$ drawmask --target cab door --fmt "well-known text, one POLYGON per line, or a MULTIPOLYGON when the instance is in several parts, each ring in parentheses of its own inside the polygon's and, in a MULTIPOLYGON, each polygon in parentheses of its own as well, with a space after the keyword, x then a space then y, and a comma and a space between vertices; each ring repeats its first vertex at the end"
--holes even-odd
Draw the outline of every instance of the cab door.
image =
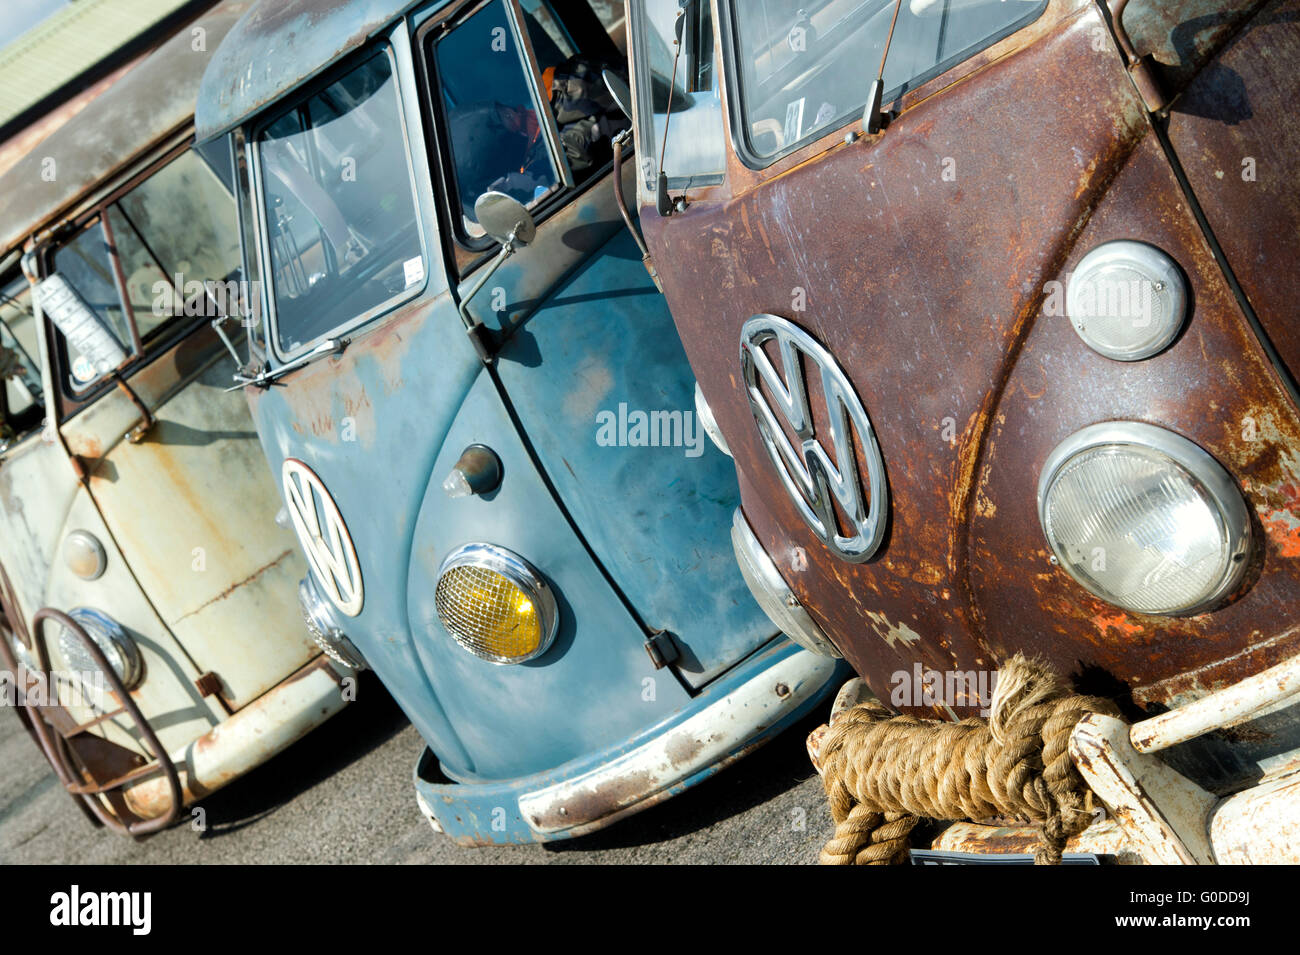
MULTIPOLYGON (((777 635, 742 583, 728 534, 738 495, 732 463, 707 439, 695 410, 693 377, 664 301, 652 283, 614 205, 610 137, 628 125, 603 87, 602 69, 626 73, 621 23, 599 18, 595 4, 566 4, 563 14, 546 2, 494 0, 462 19, 427 28, 418 35, 431 86, 450 267, 459 275, 461 301, 471 294, 498 248, 474 219, 474 201, 487 190, 506 192, 529 208, 538 224, 535 240, 506 261, 466 306, 472 317, 490 329, 496 348, 495 380, 542 468, 575 525, 649 635, 666 630, 678 655, 672 664, 689 688, 700 687, 777 635)), ((625 190, 630 193, 635 179, 628 163, 625 190)))
POLYGON ((64 438, 89 479, 88 487, 134 576, 201 674, 214 674, 203 682, 231 711, 249 702, 312 658, 316 652, 298 617, 294 595, 304 568, 290 532, 275 524, 277 501, 242 394, 228 391, 235 363, 209 324, 213 316, 240 308, 238 235, 229 179, 229 152, 186 149, 164 162, 139 184, 94 212, 75 232, 45 255, 45 268, 69 284, 125 356, 116 369, 78 349, 78 339, 56 334, 55 371, 64 438))

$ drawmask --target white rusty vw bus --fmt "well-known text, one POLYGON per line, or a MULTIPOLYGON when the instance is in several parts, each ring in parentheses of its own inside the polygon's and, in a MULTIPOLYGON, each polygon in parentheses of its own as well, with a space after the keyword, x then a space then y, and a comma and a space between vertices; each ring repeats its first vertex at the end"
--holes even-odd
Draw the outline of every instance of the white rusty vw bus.
POLYGON ((290 531, 276 524, 277 502, 243 396, 226 390, 237 320, 226 333, 214 321, 240 279, 239 239, 229 150, 193 148, 192 115, 196 88, 211 51, 248 4, 227 1, 180 31, 97 96, 0 178, 0 584, 6 639, 0 641, 6 693, 63 783, 96 822, 137 836, 175 822, 187 805, 259 764, 341 709, 350 668, 323 655, 306 631, 296 603, 296 583, 306 572, 290 531))

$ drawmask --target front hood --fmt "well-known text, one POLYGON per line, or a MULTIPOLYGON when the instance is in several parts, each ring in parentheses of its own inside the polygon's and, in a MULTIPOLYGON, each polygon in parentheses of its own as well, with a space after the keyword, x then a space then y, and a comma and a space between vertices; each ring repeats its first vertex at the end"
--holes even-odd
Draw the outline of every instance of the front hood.
POLYGON ((1300 295, 1300 272, 1294 265, 1300 254, 1300 193, 1295 184, 1296 157, 1300 155, 1300 124, 1293 108, 1300 90, 1295 64, 1300 63, 1300 2, 1268 3, 1235 34, 1219 56, 1209 63, 1171 106, 1168 128, 1170 142, 1234 277, 1293 379, 1300 370, 1300 328, 1294 320, 1300 295))
POLYGON ((737 460, 746 515, 789 583, 877 694, 886 698, 917 662, 943 672, 987 672, 1018 649, 1040 654, 1065 673, 1097 673, 1145 701, 1169 702, 1274 663, 1297 640, 1280 608, 1300 595, 1300 571, 1278 539, 1266 536, 1248 594, 1219 612, 1187 619, 1131 615, 1093 598, 1053 565, 1035 513, 1035 486, 1046 456, 1065 437, 1099 420, 1139 420, 1169 428, 1198 442, 1239 478, 1260 518, 1282 505, 1289 474, 1282 455, 1300 440, 1300 425, 1221 273, 1159 145, 1116 50, 1090 42, 1103 25, 1098 8, 1088 5, 973 76, 907 108, 880 138, 830 146, 825 153, 748 188, 743 174, 734 200, 696 202, 681 216, 642 219, 689 357, 737 460), (875 558, 859 565, 834 558, 805 524, 764 449, 740 381, 740 326, 759 313, 773 313, 799 325, 833 354, 867 408, 884 459, 892 507, 884 542, 875 558), (1183 336, 1162 354, 1143 362, 1114 363, 1087 349, 1066 318, 1045 316, 1046 293, 1092 246, 1117 238, 1146 240, 1167 250, 1188 274, 1196 308, 1183 336), (1242 441, 1239 422, 1252 416, 1272 429, 1259 442, 1242 441))

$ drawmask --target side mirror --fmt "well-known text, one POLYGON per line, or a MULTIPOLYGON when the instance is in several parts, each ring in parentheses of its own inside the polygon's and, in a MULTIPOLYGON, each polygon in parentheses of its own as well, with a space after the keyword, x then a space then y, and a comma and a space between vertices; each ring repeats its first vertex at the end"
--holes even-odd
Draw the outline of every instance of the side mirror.
POLYGON ((475 201, 475 216, 485 232, 501 244, 501 250, 460 302, 459 312, 476 351, 486 365, 493 361, 491 334, 468 310, 469 303, 482 289, 501 265, 521 246, 526 245, 535 238, 536 228, 532 215, 519 201, 504 193, 489 190, 475 201))
POLYGON ((490 191, 480 196, 475 203, 475 217, 486 233, 506 247, 526 245, 534 239, 536 230, 535 223, 529 211, 516 199, 502 192, 490 191))
POLYGON ((631 91, 626 81, 620 75, 607 68, 602 71, 602 78, 609 93, 615 103, 628 119, 632 119, 633 112, 631 91))

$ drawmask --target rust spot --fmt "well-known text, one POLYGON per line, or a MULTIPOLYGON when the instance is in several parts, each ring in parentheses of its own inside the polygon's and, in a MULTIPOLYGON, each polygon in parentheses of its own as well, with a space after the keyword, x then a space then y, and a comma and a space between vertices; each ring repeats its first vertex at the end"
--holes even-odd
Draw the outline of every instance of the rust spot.
POLYGON ((246 586, 267 571, 281 563, 293 553, 293 549, 287 549, 273 560, 259 568, 242 580, 234 583, 193 610, 186 613, 173 622, 172 626, 199 613, 207 607, 228 597, 240 588, 246 586))
POLYGON ((1093 617, 1093 623, 1102 634, 1109 630, 1114 630, 1119 633, 1121 637, 1132 637, 1143 633, 1145 629, 1143 625, 1131 621, 1126 614, 1121 612, 1110 614, 1099 614, 1093 617))
POLYGON ((704 741, 691 737, 679 736, 666 743, 666 753, 673 766, 682 766, 691 765, 703 748, 704 741))

